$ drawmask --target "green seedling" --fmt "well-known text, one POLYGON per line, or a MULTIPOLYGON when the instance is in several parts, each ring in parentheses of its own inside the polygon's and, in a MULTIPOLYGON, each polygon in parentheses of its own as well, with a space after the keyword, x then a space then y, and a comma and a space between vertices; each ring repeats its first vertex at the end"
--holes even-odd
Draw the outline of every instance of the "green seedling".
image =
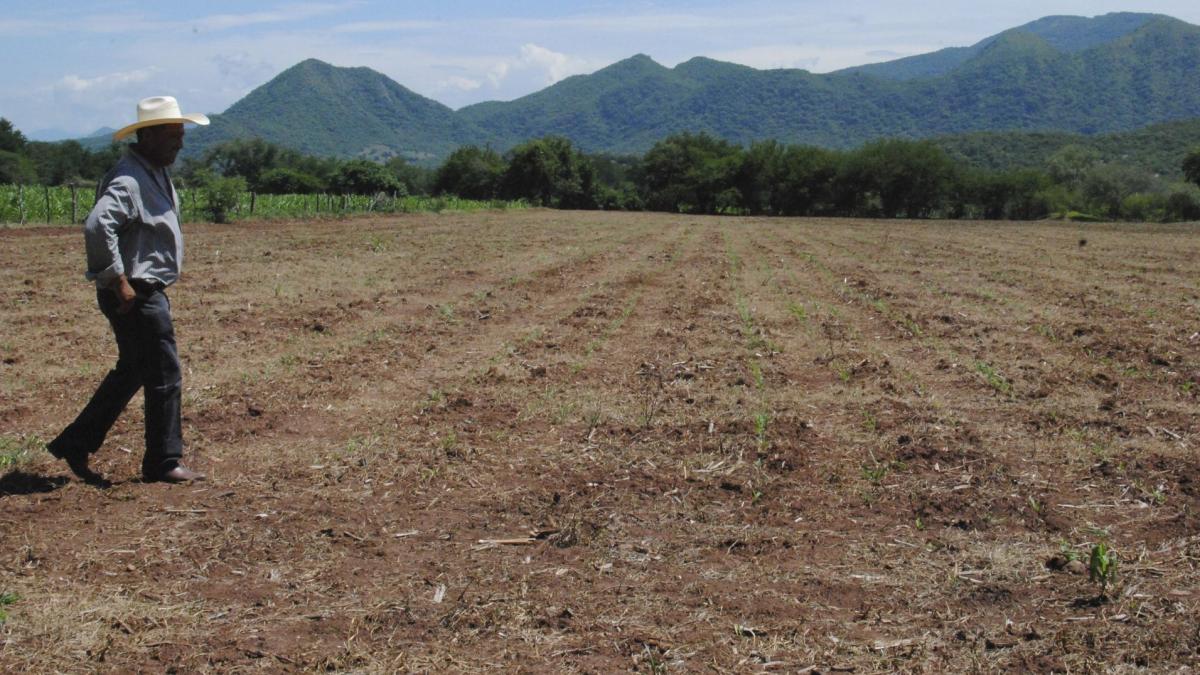
POLYGON ((1106 542, 1100 542, 1093 546, 1089 558, 1089 579, 1100 585, 1100 598, 1106 597, 1108 586, 1114 582, 1116 577, 1118 564, 1116 552, 1108 548, 1106 542))
POLYGON ((862 467, 862 473, 865 479, 874 484, 880 483, 886 476, 890 468, 887 463, 882 463, 876 462, 873 464, 864 464, 862 467))
POLYGON ((8 615, 5 608, 19 601, 19 596, 14 593, 9 592, 0 593, 0 625, 4 624, 8 619, 8 615))
POLYGON ((760 450, 764 448, 766 444, 766 435, 769 422, 769 414, 765 412, 760 412, 755 415, 754 421, 755 425, 755 432, 758 446, 760 450))
POLYGON ((374 253, 381 253, 385 251, 387 247, 385 239, 380 235, 371 235, 367 240, 368 249, 374 253))
POLYGON ((750 369, 755 388, 759 390, 763 389, 765 380, 761 365, 756 359, 750 363, 750 369))
POLYGON ((1002 393, 1007 394, 1011 393, 1012 387, 1011 383, 1002 376, 988 363, 981 361, 977 361, 975 365, 978 372, 983 375, 987 383, 994 389, 1002 393))
POLYGON ((1063 558, 1069 562, 1074 561, 1079 559, 1079 555, 1070 544, 1070 543, 1065 540, 1060 540, 1059 545, 1059 551, 1063 558))
POLYGON ((788 305, 789 312, 800 322, 806 322, 808 318, 808 314, 803 306, 793 302, 788 305))

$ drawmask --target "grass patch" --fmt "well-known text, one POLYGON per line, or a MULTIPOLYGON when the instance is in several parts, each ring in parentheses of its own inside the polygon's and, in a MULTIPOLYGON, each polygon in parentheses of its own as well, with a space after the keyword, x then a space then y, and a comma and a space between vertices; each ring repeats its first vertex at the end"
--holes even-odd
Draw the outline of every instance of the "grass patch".
POLYGON ((997 391, 1007 395, 1011 393, 1012 389, 1012 383, 1002 376, 988 363, 981 361, 977 361, 975 365, 977 371, 984 377, 987 384, 997 391))
POLYGON ((36 452, 44 448, 45 444, 39 439, 33 436, 21 435, 22 436, 0 435, 0 471, 4 471, 25 463, 31 460, 36 452))
POLYGON ((20 600, 20 598, 17 594, 9 592, 0 593, 0 625, 6 622, 8 618, 6 608, 20 600))

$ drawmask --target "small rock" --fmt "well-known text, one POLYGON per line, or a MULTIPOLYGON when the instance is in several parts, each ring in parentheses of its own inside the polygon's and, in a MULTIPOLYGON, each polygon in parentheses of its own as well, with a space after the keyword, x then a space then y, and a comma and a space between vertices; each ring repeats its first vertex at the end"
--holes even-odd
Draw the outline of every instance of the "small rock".
POLYGON ((1045 561, 1045 567, 1050 570, 1059 571, 1063 570, 1071 561, 1065 556, 1061 554, 1056 554, 1045 561))

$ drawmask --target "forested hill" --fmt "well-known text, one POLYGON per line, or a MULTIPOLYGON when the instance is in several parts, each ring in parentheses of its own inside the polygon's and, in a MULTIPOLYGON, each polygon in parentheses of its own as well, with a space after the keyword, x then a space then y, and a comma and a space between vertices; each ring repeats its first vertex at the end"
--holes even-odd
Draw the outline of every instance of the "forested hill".
POLYGON ((1200 28, 1162 15, 1124 13, 1091 18, 1049 17, 999 34, 970 47, 822 75, 791 69, 761 70, 699 57, 669 69, 640 54, 591 74, 571 77, 536 93, 512 101, 482 103, 454 111, 365 68, 337 68, 312 59, 301 63, 260 87, 192 136, 192 152, 230 138, 256 136, 310 153, 380 157, 397 154, 434 164, 459 144, 488 144, 501 150, 528 139, 553 134, 563 135, 588 152, 639 153, 670 134, 683 131, 706 132, 737 143, 768 139, 833 148, 850 148, 880 137, 920 138, 980 131, 1025 131, 1100 134, 1200 116, 1200 28))
POLYGON ((984 39, 970 47, 951 47, 931 53, 845 69, 841 73, 857 72, 895 80, 903 80, 944 75, 976 56, 998 39, 1020 33, 1038 36, 1059 51, 1070 53, 1078 52, 1119 39, 1141 28, 1152 20, 1168 18, 1162 15, 1139 13, 1113 13, 1093 18, 1073 16, 1049 16, 984 39))
POLYGON ((212 125, 188 134, 189 155, 228 139, 256 137, 312 155, 331 156, 365 156, 381 159, 401 155, 411 160, 437 160, 461 145, 487 142, 493 139, 444 105, 414 93, 384 75, 365 67, 340 68, 312 58, 291 67, 240 100, 222 114, 213 116, 212 125))

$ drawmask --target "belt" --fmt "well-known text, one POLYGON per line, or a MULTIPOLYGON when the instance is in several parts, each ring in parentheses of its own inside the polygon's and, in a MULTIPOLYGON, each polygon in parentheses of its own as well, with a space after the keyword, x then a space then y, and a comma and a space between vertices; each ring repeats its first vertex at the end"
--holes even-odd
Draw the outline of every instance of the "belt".
POLYGON ((165 284, 160 281, 143 279, 130 279, 129 283, 139 294, 148 295, 165 289, 165 284))

